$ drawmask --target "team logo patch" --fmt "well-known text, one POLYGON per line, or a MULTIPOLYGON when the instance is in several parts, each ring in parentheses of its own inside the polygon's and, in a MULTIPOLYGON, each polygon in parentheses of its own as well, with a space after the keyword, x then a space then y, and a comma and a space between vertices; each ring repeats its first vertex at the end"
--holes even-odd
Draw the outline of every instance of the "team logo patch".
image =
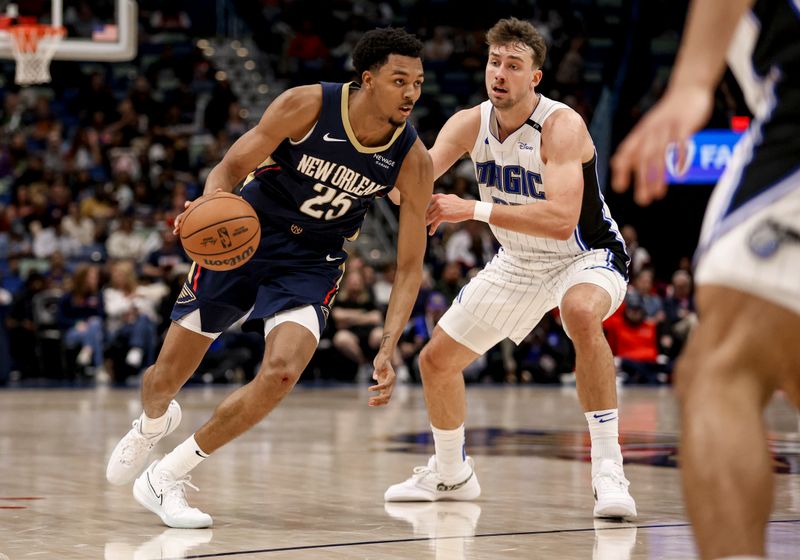
POLYGON ((296 224, 292 224, 290 228, 291 233, 298 235, 302 233, 304 229, 300 226, 296 224))
POLYGON ((226 249, 230 247, 232 244, 228 231, 226 227, 220 227, 217 231, 222 247, 226 249))
POLYGON ((187 304, 195 300, 196 300, 196 296, 187 284, 184 284, 178 297, 176 301, 177 304, 187 304))
POLYGON ((772 220, 767 220, 758 224, 751 233, 748 240, 748 244, 752 252, 757 256, 765 259, 770 257, 775 254, 782 244, 787 241, 796 243, 800 242, 800 233, 784 226, 772 220))

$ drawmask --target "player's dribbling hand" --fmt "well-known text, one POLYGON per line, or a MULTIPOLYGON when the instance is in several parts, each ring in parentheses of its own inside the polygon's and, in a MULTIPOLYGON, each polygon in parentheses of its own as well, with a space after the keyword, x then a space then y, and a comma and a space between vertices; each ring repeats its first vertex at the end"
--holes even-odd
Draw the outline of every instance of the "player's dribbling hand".
POLYGON ((431 201, 426 212, 426 224, 429 228, 429 235, 433 235, 440 224, 444 222, 454 223, 464 221, 472 218, 474 213, 474 201, 465 200, 455 195, 449 194, 441 194, 437 193, 432 196, 431 201))
POLYGON ((644 206, 666 195, 665 159, 668 146, 673 143, 677 146, 678 160, 677 168, 682 168, 686 154, 686 143, 692 134, 701 128, 709 118, 713 102, 713 93, 702 87, 687 87, 671 87, 664 96, 639 122, 620 145, 611 160, 612 174, 612 185, 615 191, 620 192, 627 190, 630 184, 631 175, 634 175, 634 199, 637 204, 644 206))
MULTIPOLYGON (((185 201, 184 206, 184 211, 179 214, 175 219, 174 223, 173 232, 174 235, 179 236, 180 230, 180 226, 183 220, 186 211, 189 207, 194 201, 185 201)), ((223 190, 219 188, 214 191, 215 192, 210 194, 214 194, 223 190)), ((209 193, 205 193, 199 198, 207 197, 209 193)))
POLYGON ((373 379, 378 382, 376 385, 370 386, 368 390, 374 392, 378 392, 378 394, 371 397, 368 404, 371 407, 387 405, 391 397, 396 380, 396 376, 390 358, 383 356, 380 353, 375 359, 373 363, 374 367, 373 379))

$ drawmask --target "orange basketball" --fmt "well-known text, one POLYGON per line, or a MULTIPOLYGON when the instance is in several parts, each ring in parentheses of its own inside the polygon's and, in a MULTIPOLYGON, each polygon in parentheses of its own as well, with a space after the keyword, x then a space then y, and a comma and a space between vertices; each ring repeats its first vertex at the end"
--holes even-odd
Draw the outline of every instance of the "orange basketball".
POLYGON ((219 271, 231 270, 243 265, 253 256, 260 242, 260 223, 253 207, 241 197, 227 192, 218 192, 196 199, 187 209, 180 226, 180 238, 187 255, 203 268, 219 271))

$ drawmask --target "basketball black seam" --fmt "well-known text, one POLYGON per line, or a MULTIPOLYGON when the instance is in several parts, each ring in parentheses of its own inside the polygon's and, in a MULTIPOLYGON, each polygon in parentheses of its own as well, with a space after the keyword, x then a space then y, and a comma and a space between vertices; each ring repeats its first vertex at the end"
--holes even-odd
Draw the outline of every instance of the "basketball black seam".
POLYGON ((190 234, 185 236, 181 232, 181 239, 182 241, 199 233, 207 229, 212 228, 221 224, 226 223, 232 220, 245 219, 253 219, 258 221, 258 217, 247 215, 241 216, 231 217, 208 225, 195 231, 190 234))
MULTIPOLYGON (((223 254, 232 252, 232 249, 227 251, 223 251, 219 253, 205 254, 194 251, 190 251, 192 254, 203 257, 210 257, 223 254)), ((238 246, 236 250, 246 247, 249 242, 261 232, 259 227, 259 231, 255 233, 242 244, 243 245, 238 246)))
MULTIPOLYGON (((191 213, 204 204, 215 200, 222 199, 229 199, 232 197, 238 200, 243 202, 249 206, 251 206, 243 197, 235 195, 232 193, 228 193, 225 192, 221 193, 214 193, 212 197, 197 203, 197 205, 193 208, 189 207, 187 215, 183 218, 184 223, 191 213), (230 195, 228 196, 218 196, 220 195, 230 195)), ((193 235, 197 232, 195 232, 190 235, 193 235)))

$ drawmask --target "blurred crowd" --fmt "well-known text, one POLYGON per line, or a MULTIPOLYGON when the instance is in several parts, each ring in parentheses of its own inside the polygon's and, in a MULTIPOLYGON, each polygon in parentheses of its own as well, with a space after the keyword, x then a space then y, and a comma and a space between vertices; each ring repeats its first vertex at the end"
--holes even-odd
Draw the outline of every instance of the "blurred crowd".
MULTIPOLYGON (((46 87, 19 89, 11 81, 12 67, 6 63, 0 102, 0 384, 41 378, 133 383, 156 355, 169 320, 169 312, 191 263, 170 231, 185 202, 200 195, 206 175, 250 124, 234 90, 195 44, 207 27, 192 23, 208 16, 196 4, 141 1, 139 56, 132 64, 55 62, 52 83, 46 87)), ((572 105, 588 122, 597 99, 603 72, 589 46, 588 27, 597 15, 594 2, 494 2, 479 21, 445 2, 339 0, 310 11, 307 1, 263 0, 256 2, 234 2, 274 67, 276 76, 291 85, 319 80, 344 81, 352 77, 349 52, 363 31, 381 25, 405 25, 425 42, 426 84, 413 118, 424 142, 430 147, 442 123, 458 108, 483 100, 484 26, 521 8, 549 40, 549 51, 543 93, 572 105)), ((632 257, 631 286, 623 307, 607 322, 607 335, 618 361, 621 380, 632 383, 668 383, 672 363, 694 321, 691 269, 686 262, 668 279, 654 277, 654 257, 638 244, 633 226, 622 229, 632 257)), ((355 246, 318 353, 305 378, 347 380, 366 380, 379 341, 394 274, 394 263, 363 259, 355 246)), ((419 379, 416 357, 438 321, 462 286, 490 260, 498 247, 486 225, 476 222, 443 226, 429 242, 423 288, 394 360, 399 375, 405 382, 419 379)), ((520 346, 502 342, 464 372, 470 381, 567 383, 574 368, 574 352, 556 311, 549 313, 520 346)), ((213 344, 195 379, 204 382, 240 380, 254 376, 263 351, 262 336, 236 326, 213 344)), ((436 190, 473 198, 478 194, 471 163, 463 161, 437 182, 436 190)), ((88 23, 81 9, 64 23, 77 28, 88 23)))

